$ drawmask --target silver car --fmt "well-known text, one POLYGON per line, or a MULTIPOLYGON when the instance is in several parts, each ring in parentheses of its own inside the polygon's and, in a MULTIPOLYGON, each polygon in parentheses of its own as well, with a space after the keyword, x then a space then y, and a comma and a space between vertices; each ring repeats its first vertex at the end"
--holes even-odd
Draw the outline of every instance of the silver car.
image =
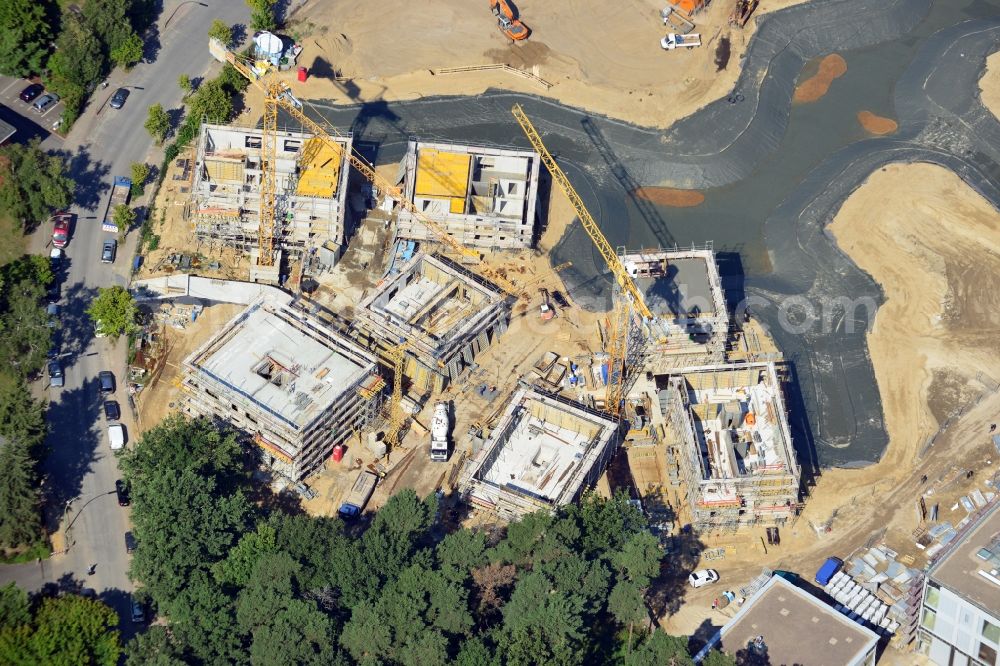
POLYGON ((59 99, 57 95, 50 93, 40 96, 32 105, 32 108, 37 112, 41 113, 50 107, 58 103, 59 99))

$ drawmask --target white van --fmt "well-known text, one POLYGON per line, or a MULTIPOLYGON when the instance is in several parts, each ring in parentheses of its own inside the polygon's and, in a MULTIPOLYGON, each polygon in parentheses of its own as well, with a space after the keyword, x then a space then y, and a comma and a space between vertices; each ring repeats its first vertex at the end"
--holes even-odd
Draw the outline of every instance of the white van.
POLYGON ((124 426, 119 423, 115 423, 108 426, 108 436, 111 450, 119 450, 125 447, 125 437, 124 426))

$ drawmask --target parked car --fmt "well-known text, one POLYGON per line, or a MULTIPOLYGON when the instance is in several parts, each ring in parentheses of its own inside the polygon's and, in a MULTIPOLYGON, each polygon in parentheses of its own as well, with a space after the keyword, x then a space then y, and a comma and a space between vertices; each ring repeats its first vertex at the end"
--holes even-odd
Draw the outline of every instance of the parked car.
POLYGON ((719 579, 719 574, 714 569, 706 569, 696 571, 690 574, 688 580, 690 585, 695 588, 699 588, 717 582, 719 579))
POLYGON ((128 487, 126 483, 120 479, 115 481, 115 488, 118 502, 120 507, 126 507, 130 505, 130 497, 128 487))
POLYGON ((113 239, 104 240, 102 247, 101 260, 104 263, 113 263, 115 259, 117 247, 117 241, 113 239))
POLYGON ((52 242, 54 247, 59 248, 65 248, 69 240, 70 227, 72 219, 72 215, 68 213, 57 213, 53 218, 53 229, 52 242))
POLYGON ((108 428, 108 435, 110 447, 113 450, 119 450, 125 447, 125 433, 124 426, 119 423, 113 423, 108 428))
POLYGON ((43 85, 35 83, 37 84, 31 84, 22 90, 19 97, 23 102, 30 103, 40 95, 44 90, 43 85))
POLYGON ((51 304, 59 301, 61 297, 61 286, 58 281, 54 279, 48 287, 46 294, 47 299, 51 304))
POLYGON ((49 380, 50 380, 50 385, 54 387, 64 387, 64 374, 61 362, 57 359, 56 359, 49 362, 47 367, 49 380))
POLYGON ((53 271, 57 271, 59 268, 65 255, 62 249, 58 248, 52 248, 50 251, 50 260, 53 271))
POLYGON ((36 99, 32 107, 35 111, 41 113, 58 102, 59 98, 56 94, 48 93, 36 99))
POLYGON ((116 421, 120 419, 120 410, 118 401, 109 400, 103 403, 103 405, 105 416, 108 421, 116 421))
POLYGON ((130 94, 128 89, 124 88, 120 88, 116 90, 111 99, 109 105, 113 109, 121 109, 130 94))
POLYGON ((140 624, 145 621, 145 612, 140 602, 133 598, 131 602, 131 617, 133 623, 140 624))
POLYGON ((48 326, 55 329, 58 324, 59 314, 59 307, 57 303, 49 303, 46 307, 48 318, 48 326))
POLYGON ((137 543, 132 532, 129 531, 124 533, 124 538, 126 550, 126 553, 132 553, 136 548, 137 543))
POLYGON ((115 379, 113 373, 109 371, 101 371, 99 374, 99 390, 101 395, 104 395, 114 393, 116 387, 115 384, 115 379))

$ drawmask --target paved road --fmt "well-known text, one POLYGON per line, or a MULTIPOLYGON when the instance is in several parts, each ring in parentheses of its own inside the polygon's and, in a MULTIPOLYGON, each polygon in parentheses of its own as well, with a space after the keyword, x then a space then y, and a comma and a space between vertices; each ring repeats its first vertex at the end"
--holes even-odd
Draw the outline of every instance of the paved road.
MULTIPOLYGON (((133 431, 124 388, 125 344, 95 338, 84 310, 99 286, 125 285, 137 234, 130 234, 114 265, 99 263, 100 246, 105 237, 98 220, 107 201, 112 176, 129 174, 130 164, 139 161, 158 165, 161 158, 143 127, 149 105, 160 103, 168 110, 181 108, 181 93, 176 81, 182 73, 196 78, 218 68, 208 53, 206 30, 215 17, 230 24, 245 23, 249 17, 246 3, 217 0, 207 2, 166 2, 155 37, 147 41, 148 64, 140 64, 129 72, 115 72, 104 89, 97 90, 90 107, 64 142, 49 138, 44 146, 67 153, 77 188, 73 210, 78 216, 67 251, 68 267, 62 278, 63 327, 61 348, 66 366, 66 386, 60 389, 48 388, 50 433, 47 443, 51 451, 44 465, 48 478, 46 493, 52 521, 69 523, 69 550, 41 563, 0 567, 0 582, 14 581, 32 591, 53 583, 65 588, 91 588, 124 615, 128 610, 128 592, 134 588, 127 576, 128 561, 123 536, 128 527, 128 510, 118 507, 113 486, 119 475, 116 459, 109 448, 96 377, 100 370, 112 370, 118 381, 117 399, 122 406, 131 444, 133 431), (123 109, 114 110, 106 105, 109 96, 121 85, 132 91, 123 109), (88 566, 97 563, 96 574, 87 576, 88 566)), ((32 241, 33 250, 43 251, 49 230, 44 228, 32 241)), ((0 81, 0 94, 17 94, 21 87, 0 81)))

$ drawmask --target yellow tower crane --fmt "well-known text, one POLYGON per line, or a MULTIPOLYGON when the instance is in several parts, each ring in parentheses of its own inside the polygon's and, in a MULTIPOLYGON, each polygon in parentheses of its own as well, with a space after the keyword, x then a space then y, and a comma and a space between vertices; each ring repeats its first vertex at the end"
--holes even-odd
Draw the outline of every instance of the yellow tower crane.
POLYGON ((511 111, 554 180, 566 196, 580 220, 582 225, 614 276, 623 297, 614 304, 607 348, 609 359, 609 368, 606 401, 607 409, 617 416, 620 412, 627 373, 632 370, 626 366, 631 315, 633 307, 646 321, 653 319, 653 315, 646 304, 641 291, 628 273, 617 254, 604 235, 566 175, 546 148, 540 135, 520 105, 515 103, 511 111))
MULTIPOLYGON (((251 64, 227 49, 224 59, 265 94, 264 133, 262 148, 272 151, 262 157, 262 167, 269 166, 263 177, 260 238, 262 262, 265 255, 264 249, 266 240, 269 257, 273 257, 275 214, 274 208, 275 194, 274 162, 278 107, 282 108, 333 150, 335 155, 340 155, 344 147, 332 138, 325 128, 303 113, 301 102, 294 97, 286 83, 271 74, 273 68, 266 64, 251 64)), ((386 196, 391 198, 408 211, 434 234, 440 242, 459 255, 475 260, 477 270, 516 300, 523 291, 483 260, 479 252, 463 245, 405 198, 402 191, 376 172, 375 167, 353 151, 346 156, 351 165, 386 196)), ((412 341, 403 341, 389 348, 387 356, 394 372, 392 397, 386 439, 390 446, 398 445, 399 434, 406 420, 402 407, 402 377, 407 351, 412 341)), ((339 137, 343 136, 335 129, 331 129, 339 137)))

